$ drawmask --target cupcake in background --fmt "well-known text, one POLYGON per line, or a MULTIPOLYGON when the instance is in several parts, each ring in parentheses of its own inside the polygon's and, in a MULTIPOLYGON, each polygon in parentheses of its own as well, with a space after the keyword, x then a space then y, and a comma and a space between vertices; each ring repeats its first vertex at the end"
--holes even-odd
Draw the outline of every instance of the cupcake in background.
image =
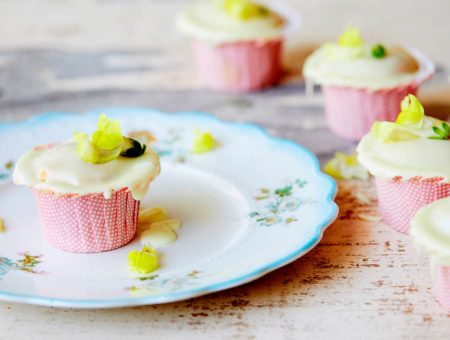
POLYGON ((450 311, 450 199, 446 198, 435 202, 419 210, 412 220, 410 233, 416 246, 429 254, 431 262, 431 272, 433 283, 433 291, 440 304, 450 311))
POLYGON ((306 83, 307 92, 311 94, 314 84, 321 84, 325 103, 325 112, 329 128, 336 135, 349 140, 358 140, 369 131, 372 125, 376 120, 391 121, 395 120, 401 100, 408 94, 416 94, 420 84, 431 77, 434 72, 434 66, 425 56, 415 49, 403 49, 398 46, 366 43, 362 38, 358 29, 349 26, 344 33, 339 37, 338 42, 326 43, 316 50, 306 59, 303 69, 303 73, 306 83))
POLYGON ((269 6, 261 2, 246 0, 203 0, 195 3, 178 15, 177 20, 177 25, 180 30, 193 38, 194 52, 198 77, 200 82, 209 88, 221 91, 246 92, 259 90, 263 88, 272 86, 278 82, 282 73, 281 61, 284 36, 288 30, 295 30, 298 19, 289 11, 275 3, 269 6))
POLYGON ((450 124, 425 115, 423 106, 415 96, 409 95, 401 102, 401 111, 398 115, 396 122, 376 122, 369 133, 363 137, 357 148, 358 160, 375 177, 380 210, 384 221, 397 231, 408 233, 411 220, 419 208, 450 195, 450 124))
POLYGON ((140 202, 148 190, 150 182, 160 173, 160 163, 158 155, 149 148, 133 139, 123 136, 119 122, 109 120, 105 115, 101 115, 98 122, 98 128, 91 137, 84 133, 76 133, 71 141, 36 147, 26 153, 18 160, 13 177, 15 184, 28 186, 35 192, 40 222, 47 240, 55 247, 66 251, 88 253, 105 251, 121 247, 133 239, 135 235, 140 202))

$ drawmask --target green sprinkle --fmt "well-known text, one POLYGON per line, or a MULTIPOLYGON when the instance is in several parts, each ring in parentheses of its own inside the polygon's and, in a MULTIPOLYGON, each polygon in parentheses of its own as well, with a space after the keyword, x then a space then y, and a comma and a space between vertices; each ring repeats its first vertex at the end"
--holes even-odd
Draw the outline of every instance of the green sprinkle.
POLYGON ((384 58, 386 55, 386 50, 384 46, 380 44, 377 44, 373 46, 371 50, 372 54, 373 57, 379 59, 384 58))

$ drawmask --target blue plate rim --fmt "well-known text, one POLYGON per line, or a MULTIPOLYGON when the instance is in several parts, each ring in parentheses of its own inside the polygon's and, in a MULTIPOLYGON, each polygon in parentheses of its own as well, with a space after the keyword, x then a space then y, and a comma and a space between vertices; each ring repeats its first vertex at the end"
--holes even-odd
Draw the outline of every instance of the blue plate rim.
POLYGON ((337 184, 332 178, 321 171, 319 160, 309 149, 293 141, 271 136, 265 129, 254 123, 244 122, 226 121, 205 112, 194 112, 190 111, 165 113, 154 109, 139 107, 104 107, 78 113, 74 112, 45 112, 21 121, 0 123, 0 134, 12 128, 19 128, 29 125, 41 124, 46 122, 64 118, 73 115, 97 115, 102 112, 108 112, 112 117, 124 111, 131 111, 142 114, 155 114, 167 116, 177 116, 185 118, 193 118, 212 121, 232 127, 258 131, 271 141, 288 149, 293 153, 301 153, 307 156, 312 163, 315 174, 322 180, 324 184, 330 187, 323 206, 329 208, 328 212, 317 226, 315 234, 307 244, 278 259, 238 277, 217 283, 184 291, 165 293, 151 296, 114 299, 91 299, 87 300, 54 298, 5 292, 0 291, 0 300, 45 306, 86 309, 114 308, 169 303, 189 299, 239 286, 257 279, 298 259, 314 248, 321 240, 324 232, 337 218, 339 210, 334 200, 337 193, 337 184))

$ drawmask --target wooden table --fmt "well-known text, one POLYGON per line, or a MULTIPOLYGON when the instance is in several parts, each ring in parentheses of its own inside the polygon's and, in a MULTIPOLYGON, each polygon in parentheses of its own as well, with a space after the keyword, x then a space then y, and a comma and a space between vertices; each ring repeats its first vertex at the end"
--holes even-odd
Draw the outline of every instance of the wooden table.
MULTIPOLYGON (((450 313, 439 307, 430 291, 431 284, 427 258, 414 250, 408 237, 393 231, 382 223, 364 220, 364 215, 378 215, 376 197, 372 182, 340 181, 336 200, 341 210, 339 218, 326 232, 321 243, 305 257, 254 282, 226 291, 187 301, 165 305, 107 310, 69 310, 0 302, 0 339, 82 338, 115 339, 127 337, 182 338, 343 339, 353 338, 380 339, 450 339, 450 313)), ((285 81, 280 87, 256 94, 236 95, 210 93, 194 83, 189 59, 187 42, 173 30, 168 18, 180 6, 181 1, 132 1, 130 6, 123 1, 65 1, 58 5, 49 0, 30 5, 21 0, 0 1, 0 42, 0 120, 5 121, 19 120, 44 111, 82 111, 99 106, 145 106, 169 112, 193 110, 209 112, 223 119, 255 122, 267 128, 272 134, 294 140, 312 149, 322 161, 329 159, 335 151, 352 151, 356 145, 333 137, 326 128, 321 97, 306 98, 298 67, 309 48, 305 41, 288 46, 285 81), (167 40, 158 39, 155 25, 169 31, 167 40), (47 20, 40 20, 38 11, 49 14, 47 20), (84 26, 81 20, 86 17, 94 27, 84 26), (117 19, 112 24, 100 13, 117 19), (148 27, 138 25, 146 20, 150 22, 148 27)), ((450 28, 445 14, 450 10, 448 3, 437 1, 420 1, 406 9, 398 2, 381 1, 408 15, 422 15, 428 23, 441 23, 441 30, 431 31, 444 52, 439 52, 429 40, 412 35, 406 30, 393 32, 397 37, 413 42, 424 41, 425 50, 440 62, 435 79, 421 92, 428 110, 445 117, 450 111, 447 57, 450 47, 444 46, 442 30, 448 35, 450 28)), ((291 1, 305 16, 305 40, 331 37, 342 22, 325 10, 331 4, 323 2, 298 4, 291 1), (314 36, 318 13, 324 13, 324 20, 330 19, 330 25, 314 36)), ((366 18, 367 12, 377 10, 367 3, 365 10, 355 7, 353 18, 366 18)), ((362 25, 372 30, 377 17, 373 13, 362 25)), ((336 11, 346 12, 353 1, 347 0, 336 11)), ((388 36, 390 31, 380 26, 381 37, 388 36)), ((387 20, 398 20, 388 15, 387 20)))

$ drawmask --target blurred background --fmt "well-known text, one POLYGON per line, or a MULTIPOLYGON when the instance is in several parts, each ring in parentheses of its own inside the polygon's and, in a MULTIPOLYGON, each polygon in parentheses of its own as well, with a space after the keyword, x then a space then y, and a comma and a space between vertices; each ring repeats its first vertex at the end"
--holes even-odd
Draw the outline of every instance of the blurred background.
MULTIPOLYGON (((288 41, 284 60, 286 75, 280 87, 249 95, 233 95, 210 92, 199 87, 195 80, 190 53, 190 40, 177 31, 174 25, 174 15, 191 1, 184 0, 0 0, 0 120, 7 121, 20 119, 45 111, 81 111, 100 106, 145 106, 167 111, 192 110, 207 111, 226 119, 253 121, 269 128, 273 133, 302 142, 307 146, 313 144, 307 135, 325 126, 320 98, 305 98, 300 70, 305 56, 317 45, 327 40, 335 40, 347 23, 359 26, 366 40, 387 43, 391 42, 418 48, 437 64, 437 72, 433 81, 425 84, 420 96, 435 115, 446 116, 450 111, 450 92, 448 84, 448 71, 450 67, 450 0, 379 0, 375 1, 347 0, 284 0, 303 17, 300 31, 288 41), (298 137, 298 128, 302 128, 306 131, 298 137), (303 115, 297 117, 301 105, 303 115), (291 121, 297 121, 295 130, 291 121)), ((344 150, 350 144, 330 136, 328 142, 344 150)), ((314 151, 329 153, 314 144, 314 151)))

